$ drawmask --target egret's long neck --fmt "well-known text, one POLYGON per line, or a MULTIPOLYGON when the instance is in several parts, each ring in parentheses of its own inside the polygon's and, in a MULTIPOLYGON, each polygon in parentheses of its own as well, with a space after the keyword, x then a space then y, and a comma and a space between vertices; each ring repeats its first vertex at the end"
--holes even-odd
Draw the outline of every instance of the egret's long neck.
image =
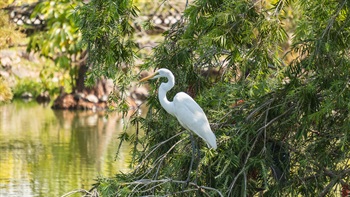
POLYGON ((174 109, 173 102, 170 102, 167 98, 166 93, 171 89, 172 89, 175 83, 174 76, 170 76, 169 78, 168 76, 168 82, 166 83, 162 83, 159 88, 158 94, 159 100, 162 106, 169 114, 174 115, 174 109))

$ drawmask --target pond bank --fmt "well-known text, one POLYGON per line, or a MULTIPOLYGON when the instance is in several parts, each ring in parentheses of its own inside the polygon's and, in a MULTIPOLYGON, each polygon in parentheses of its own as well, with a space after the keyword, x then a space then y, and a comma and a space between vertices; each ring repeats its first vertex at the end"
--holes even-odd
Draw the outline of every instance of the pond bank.
MULTIPOLYGON (((47 60, 40 58, 38 54, 31 53, 27 53, 23 47, 19 47, 19 48, 0 50, 0 79, 1 77, 0 86, 1 87, 0 102, 4 102, 6 100, 11 100, 13 93, 17 98, 20 97, 26 99, 36 99, 39 103, 48 102, 54 98, 52 109, 89 110, 103 110, 108 109, 109 106, 116 107, 118 104, 109 99, 111 92, 115 91, 115 84, 113 84, 113 80, 107 79, 100 79, 93 88, 86 88, 80 92, 67 93, 61 84, 65 74, 55 71, 54 73, 54 65, 47 60), (47 71, 48 67, 52 67, 51 71, 47 71), (10 92, 11 88, 14 92, 10 92)), ((126 101, 130 109, 134 109, 148 96, 148 91, 144 86, 139 87, 135 82, 128 90, 127 94, 126 101)))

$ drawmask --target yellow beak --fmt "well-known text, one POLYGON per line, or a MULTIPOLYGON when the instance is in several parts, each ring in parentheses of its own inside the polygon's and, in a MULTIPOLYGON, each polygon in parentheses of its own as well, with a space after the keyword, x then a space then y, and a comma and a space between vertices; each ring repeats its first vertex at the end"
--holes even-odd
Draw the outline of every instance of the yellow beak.
POLYGON ((155 73, 153 74, 148 76, 138 81, 140 82, 138 83, 146 81, 152 78, 157 74, 155 73))

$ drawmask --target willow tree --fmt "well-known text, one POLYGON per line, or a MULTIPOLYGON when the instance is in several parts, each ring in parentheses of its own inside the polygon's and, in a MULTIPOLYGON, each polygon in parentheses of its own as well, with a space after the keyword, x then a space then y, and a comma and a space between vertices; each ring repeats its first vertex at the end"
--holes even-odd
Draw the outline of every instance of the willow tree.
MULTIPOLYGON (((146 69, 166 67, 173 71, 177 80, 177 86, 167 94, 170 99, 179 91, 185 91, 191 94, 206 112, 217 139, 218 147, 216 151, 208 149, 200 139, 196 143, 200 151, 192 155, 190 138, 187 132, 161 108, 155 93, 159 83, 151 82, 150 96, 148 100, 149 110, 145 118, 135 117, 133 121, 137 126, 135 134, 127 139, 135 143, 133 151, 133 170, 126 174, 118 174, 113 178, 100 178, 94 187, 103 196, 119 195, 138 196, 152 195, 159 196, 175 195, 202 196, 251 196, 261 194, 268 196, 339 196, 340 190, 345 194, 348 190, 350 168, 349 167, 349 106, 350 100, 349 77, 349 22, 350 17, 348 1, 251 1, 197 0, 186 7, 182 19, 164 34, 166 39, 154 49, 154 54, 142 67, 146 69), (139 135, 138 127, 142 128, 146 135, 139 135), (190 165, 193 156, 194 164, 190 165)), ((109 10, 105 5, 109 2, 92 1, 88 6, 92 10, 101 8, 107 13, 132 13, 133 8, 132 1, 123 0, 119 6, 109 10)), ((110 43, 102 39, 106 36, 112 41, 108 29, 112 26, 107 22, 100 25, 96 32, 103 31, 100 37, 91 37, 87 31, 85 34, 94 40, 87 40, 91 45, 110 43)), ((95 47, 97 54, 113 53, 113 62, 121 58, 126 45, 116 45, 118 53, 102 48, 95 47)), ((129 15, 119 17, 117 27, 130 21, 129 15)), ((91 20, 101 17, 94 12, 85 12, 85 16, 91 16, 91 20)), ((115 42, 128 37, 128 35, 121 34, 116 36, 115 42)), ((103 73, 113 68, 106 64, 103 73)), ((84 36, 84 32, 85 26, 80 26, 84 36)), ((128 28, 118 30, 128 32, 128 28)))
POLYGON ((117 87, 119 92, 113 96, 113 100, 118 100, 119 105, 118 109, 125 114, 129 109, 126 99, 128 88, 133 78, 132 77, 133 64, 136 53, 133 51, 137 49, 137 46, 133 39, 134 29, 132 25, 131 20, 137 16, 137 9, 132 3, 132 1, 95 0, 82 5, 75 10, 78 17, 78 25, 81 31, 83 43, 87 47, 87 51, 89 55, 88 61, 91 67, 87 74, 87 79, 86 83, 90 83, 90 84, 100 77, 112 78, 117 87))
POLYGON ((129 1, 113 1, 51 0, 46 1, 39 1, 31 16, 41 15, 45 20, 45 26, 44 30, 35 32, 30 38, 28 46, 28 50, 40 52, 41 55, 53 60, 60 69, 67 72, 70 77, 69 84, 73 92, 77 92, 90 91, 87 86, 96 90, 102 87, 97 85, 99 80, 114 79, 120 94, 114 94, 113 99, 118 100, 119 110, 125 113, 129 110, 126 100, 126 93, 132 79, 131 72, 135 55, 134 51, 137 47, 132 37, 134 29, 129 21, 136 16, 137 8, 129 1))

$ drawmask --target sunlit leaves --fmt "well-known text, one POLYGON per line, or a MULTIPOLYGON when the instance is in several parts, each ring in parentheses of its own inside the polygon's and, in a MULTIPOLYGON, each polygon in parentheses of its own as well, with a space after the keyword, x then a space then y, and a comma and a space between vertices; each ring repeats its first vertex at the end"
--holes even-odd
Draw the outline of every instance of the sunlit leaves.
MULTIPOLYGON (((40 3, 39 3, 32 15, 41 14, 45 18, 47 27, 48 27, 47 32, 38 34, 33 36, 30 41, 29 48, 31 50, 40 50, 41 54, 51 58, 56 58, 57 54, 64 55, 68 56, 69 55, 75 54, 82 50, 80 44, 81 34, 76 30, 78 30, 75 24, 73 16, 73 11, 74 7, 78 5, 79 1, 45 1, 40 3), (44 37, 45 39, 41 38, 44 37)), ((69 64, 60 65, 64 67, 69 67, 69 64)))
POLYGON ((77 68, 74 61, 79 59, 84 49, 81 43, 81 34, 78 30, 73 16, 74 8, 82 1, 78 0, 71 1, 53 0, 51 1, 41 1, 35 8, 32 17, 39 15, 43 17, 45 21, 45 31, 39 31, 31 35, 27 48, 28 50, 33 51, 40 52, 41 55, 53 60, 60 68, 68 72, 70 76, 70 85, 74 86, 77 68))
MULTIPOLYGON (((141 151, 136 151, 134 161, 140 165, 129 177, 132 181, 137 175, 144 190, 139 190, 131 195, 165 195, 183 191, 181 180, 189 178, 196 181, 196 193, 200 185, 217 189, 228 196, 258 195, 262 190, 266 195, 277 196, 312 196, 324 194, 336 195, 333 185, 329 186, 330 181, 340 185, 349 180, 348 172, 349 144, 349 106, 350 101, 349 48, 348 40, 350 20, 347 1, 272 1, 266 1, 266 6, 260 1, 230 1, 198 0, 186 8, 183 20, 166 32, 164 42, 155 48, 154 54, 142 68, 166 67, 173 71, 177 84, 167 95, 170 101, 178 91, 184 91, 192 95, 206 113, 217 138, 218 148, 215 152, 207 149, 202 140, 195 143, 200 149, 200 154, 192 152, 189 136, 172 116, 168 114, 162 109, 156 96, 156 90, 162 80, 150 82, 149 112, 146 118, 139 121, 147 133, 142 140, 141 151), (177 184, 146 184, 145 180, 156 180, 165 177, 180 180, 177 184), (285 175, 286 179, 278 179, 278 171, 285 175), (195 156, 194 165, 190 168, 191 155, 195 156), (216 72, 212 77, 208 74, 213 67, 216 72)), ((118 60, 102 45, 101 49, 108 55, 107 62, 117 62, 117 67, 128 60, 129 50, 122 50, 126 45, 127 32, 113 42, 108 38, 120 29, 128 32, 127 23, 122 23, 123 14, 116 25, 119 29, 109 29, 103 26, 90 32, 98 32, 91 37, 96 47, 100 43, 115 43, 107 46, 115 49, 118 60)), ((114 20, 107 17, 101 21, 108 23, 114 20)), ((191 190, 187 190, 189 195, 197 195, 191 190)))
POLYGON ((115 78, 117 73, 121 71, 122 67, 131 65, 135 57, 134 51, 137 47, 131 36, 134 30, 131 24, 133 17, 137 16, 137 8, 132 3, 132 1, 125 0, 121 1, 114 1, 110 0, 108 1, 93 1, 78 8, 76 13, 79 18, 79 27, 82 33, 84 42, 89 53, 89 62, 93 65, 92 69, 96 69, 100 76, 105 76, 115 78))
POLYGON ((132 25, 132 21, 137 15, 138 10, 133 3, 133 1, 127 0, 116 1, 110 0, 96 0, 81 5, 75 9, 76 22, 82 35, 82 40, 83 46, 85 46, 89 56, 88 61, 90 68, 87 74, 87 78, 86 82, 90 85, 95 83, 94 82, 101 77, 113 79, 114 83, 118 92, 112 95, 114 102, 119 104, 117 108, 124 116, 129 110, 129 104, 126 100, 128 91, 128 88, 133 80, 132 74, 133 70, 133 62, 137 55, 134 51, 139 48, 133 39, 134 28, 132 25))

